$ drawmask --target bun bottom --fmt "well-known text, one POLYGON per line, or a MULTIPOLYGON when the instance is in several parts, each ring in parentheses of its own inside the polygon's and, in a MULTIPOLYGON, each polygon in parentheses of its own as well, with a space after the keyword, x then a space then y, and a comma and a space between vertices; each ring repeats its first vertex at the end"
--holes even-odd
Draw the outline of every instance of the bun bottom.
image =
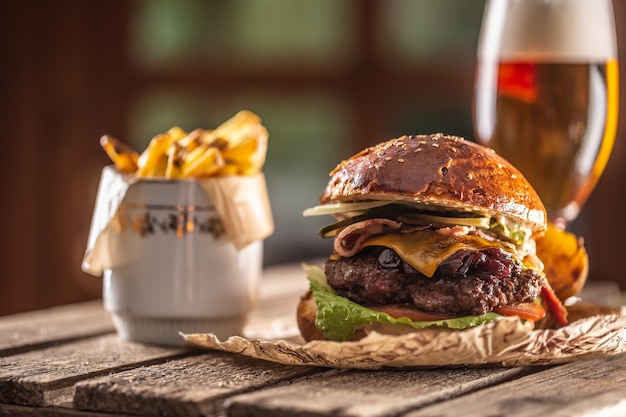
MULTIPOLYGON (((310 290, 301 297, 297 307, 297 323, 301 334, 305 341, 321 340, 326 341, 328 340, 316 326, 315 324, 317 311, 317 305, 314 296, 310 290)), ((358 329, 355 333, 349 340, 352 341, 357 341, 368 335, 368 329, 358 329)))
MULTIPOLYGON (((322 333, 315 325, 317 310, 317 305, 314 297, 310 290, 301 297, 297 307, 297 323, 301 334, 305 341, 321 340, 325 341, 329 340, 322 333)), ((424 330, 402 325, 388 325, 377 323, 375 324, 365 325, 355 331, 349 341, 357 341, 364 338, 371 332, 375 332, 381 334, 398 336, 409 333, 419 332, 424 330)), ((439 332, 456 331, 445 329, 435 329, 439 332)))
POLYGON ((311 291, 309 291, 301 297, 297 307, 297 323, 301 334, 305 341, 320 340, 327 340, 315 325, 317 307, 314 296, 311 291))
MULTIPOLYGON (((317 305, 314 297, 310 290, 300 298, 297 308, 297 322, 301 335, 306 342, 317 340, 324 341, 329 341, 315 325, 317 310, 317 305)), ((374 332, 385 335, 394 336, 398 336, 418 332, 435 332, 439 333, 450 332, 457 332, 460 330, 439 328, 431 328, 417 329, 410 326, 375 323, 373 324, 364 325, 355 331, 354 335, 348 340, 353 341, 357 341, 366 337, 369 333, 374 332)), ((544 319, 544 321, 534 323, 539 328, 549 328, 553 327, 553 323, 548 319, 544 319)), ((525 326, 523 320, 519 320, 519 326, 525 326)))

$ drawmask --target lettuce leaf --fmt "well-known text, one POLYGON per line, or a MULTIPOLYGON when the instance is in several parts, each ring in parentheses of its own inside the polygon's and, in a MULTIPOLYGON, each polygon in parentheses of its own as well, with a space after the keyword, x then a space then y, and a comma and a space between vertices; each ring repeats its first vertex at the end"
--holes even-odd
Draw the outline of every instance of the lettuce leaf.
POLYGON ((348 340, 360 326, 376 323, 407 326, 417 329, 429 328, 464 329, 480 325, 492 321, 501 315, 491 312, 478 316, 470 316, 434 321, 415 322, 407 318, 395 318, 385 313, 373 310, 362 306, 336 294, 334 290, 328 285, 326 277, 322 269, 312 265, 303 265, 307 272, 310 288, 315 298, 317 306, 316 326, 328 340, 341 341, 348 340))

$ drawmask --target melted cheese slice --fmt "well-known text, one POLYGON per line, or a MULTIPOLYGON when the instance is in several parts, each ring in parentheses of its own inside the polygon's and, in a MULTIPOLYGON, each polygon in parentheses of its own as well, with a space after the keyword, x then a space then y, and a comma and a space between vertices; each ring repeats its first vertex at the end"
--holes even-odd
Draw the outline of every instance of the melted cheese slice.
POLYGON ((515 249, 502 244, 497 241, 490 241, 474 235, 444 236, 430 229, 408 233, 394 233, 374 236, 364 241, 361 247, 376 246, 383 246, 394 250, 400 258, 427 277, 432 277, 439 265, 459 250, 464 249, 475 251, 490 248, 500 248, 512 254, 517 260, 515 249))

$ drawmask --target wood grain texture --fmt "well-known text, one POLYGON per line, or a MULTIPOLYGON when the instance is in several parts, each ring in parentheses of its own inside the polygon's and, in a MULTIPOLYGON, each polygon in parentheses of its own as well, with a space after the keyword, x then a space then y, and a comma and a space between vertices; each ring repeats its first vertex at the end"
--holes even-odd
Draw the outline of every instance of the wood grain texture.
POLYGON ((283 416, 381 416, 396 415, 405 411, 456 396, 494 384, 537 370, 528 368, 484 369, 458 368, 460 369, 442 369, 403 371, 373 371, 361 372, 332 370, 289 385, 274 388, 235 397, 227 403, 228 416, 239 417, 249 417, 262 415, 283 416))
POLYGON ((0 402, 20 405, 45 406, 71 402, 73 395, 73 384, 81 380, 122 370, 163 362, 168 359, 190 354, 187 350, 144 345, 120 340, 116 335, 106 335, 86 339, 69 344, 64 344, 2 358, 0 358, 0 402))
POLYGON ((103 413, 90 411, 83 411, 65 407, 54 407, 38 408, 23 406, 0 404, 0 417, 39 417, 43 416, 48 417, 137 417, 137 415, 103 413))
POLYGON ((211 352, 203 355, 179 359, 114 374, 77 384, 73 404, 74 408, 123 413, 137 413, 164 416, 197 416, 214 415, 223 411, 223 403, 225 399, 241 393, 269 387, 286 380, 290 381, 320 371, 313 368, 288 366, 247 358, 224 352, 211 352))
POLYGON ((0 356, 5 356, 51 345, 74 340, 80 338, 114 332, 113 324, 109 314, 104 310, 101 299, 72 305, 62 306, 9 316, 0 317, 0 356))
POLYGON ((552 416, 559 417, 600 415, 605 416, 626 416, 626 355, 619 355, 614 357, 576 362, 548 369, 542 372, 529 375, 461 397, 408 413, 405 417, 440 417, 457 416, 459 410, 463 410, 463 417, 504 416, 510 417, 527 416, 552 416))
MULTIPOLYGON (((401 417, 440 416, 507 416, 545 415, 587 417, 593 415, 626 416, 626 355, 580 361, 553 367, 507 368, 447 368, 356 371, 282 365, 227 352, 168 348, 122 341, 115 334, 108 315, 98 301, 0 318, 0 336, 9 335, 0 341, 0 416, 100 417, 107 416, 265 416, 388 416, 401 417), (109 333, 101 336, 98 329, 109 333)), ((252 333, 292 336, 294 327, 293 307, 303 288, 292 278, 303 272, 297 267, 270 270, 251 328, 252 333)))

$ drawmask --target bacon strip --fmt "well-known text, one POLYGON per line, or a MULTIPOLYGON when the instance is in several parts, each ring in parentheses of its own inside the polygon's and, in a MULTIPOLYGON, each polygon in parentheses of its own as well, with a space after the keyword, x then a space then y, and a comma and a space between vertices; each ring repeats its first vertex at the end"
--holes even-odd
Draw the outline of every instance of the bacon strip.
POLYGON ((568 324, 567 314, 568 314, 566 309, 558 298, 555 294, 547 279, 544 277, 544 283, 541 290, 541 295, 544 302, 551 316, 559 327, 562 327, 568 324))
POLYGON ((455 226, 448 227, 436 229, 437 233, 443 236, 450 237, 467 235, 471 231, 476 229, 466 226, 457 225, 455 226))
POLYGON ((350 257, 356 254, 360 249, 361 245, 365 240, 374 235, 391 232, 402 228, 402 223, 387 219, 379 218, 374 218, 352 224, 344 228, 336 237, 334 243, 334 249, 337 254, 344 257, 350 257))

